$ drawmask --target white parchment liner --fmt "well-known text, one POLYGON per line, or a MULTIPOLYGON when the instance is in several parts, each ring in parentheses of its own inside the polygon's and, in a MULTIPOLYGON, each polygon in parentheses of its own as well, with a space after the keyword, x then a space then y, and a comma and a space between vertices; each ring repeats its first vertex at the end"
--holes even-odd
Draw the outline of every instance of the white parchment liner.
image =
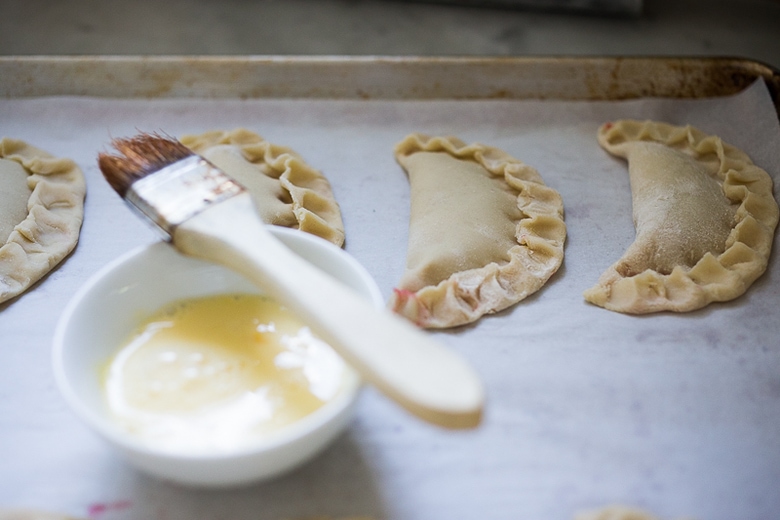
POLYGON ((0 100, 0 135, 22 139, 53 154, 76 159, 87 177, 88 189, 81 242, 58 269, 22 297, 0 308, 0 397, 0 504, 40 505, 77 514, 87 502, 126 499, 133 510, 111 518, 154 518, 163 507, 167 518, 280 519, 316 514, 358 515, 398 519, 569 519, 577 510, 618 502, 645 507, 666 518, 686 515, 702 519, 769 518, 780 509, 780 267, 776 250, 765 273, 741 299, 683 315, 625 316, 586 304, 581 295, 634 239, 627 166, 598 147, 595 131, 602 122, 619 118, 656 119, 675 124, 692 124, 744 150, 780 184, 780 126, 766 88, 758 83, 738 96, 711 100, 649 100, 618 102, 287 100, 125 100, 58 98, 0 100), (344 438, 314 463, 279 481, 239 491, 201 493, 155 482, 134 473, 75 421, 54 391, 48 360, 50 338, 60 311, 76 289, 101 266, 134 247, 157 239, 149 227, 132 214, 102 179, 95 162, 98 151, 107 151, 110 138, 154 130, 177 135, 238 127, 250 128, 270 141, 292 147, 330 179, 343 212, 347 236, 346 249, 369 269, 387 297, 403 271, 408 220, 408 182, 392 155, 392 146, 410 132, 452 135, 498 147, 533 166, 564 198, 568 236, 563 267, 540 292, 505 312, 436 336, 469 359, 485 380, 489 403, 482 428, 469 432, 447 432, 415 421, 369 388, 363 396, 355 424, 344 438))

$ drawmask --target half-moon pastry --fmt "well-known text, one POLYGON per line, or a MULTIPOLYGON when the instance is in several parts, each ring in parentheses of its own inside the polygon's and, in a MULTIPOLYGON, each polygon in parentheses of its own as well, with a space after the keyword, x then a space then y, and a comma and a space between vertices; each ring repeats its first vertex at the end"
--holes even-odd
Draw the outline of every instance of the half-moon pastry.
POLYGON ((74 517, 52 512, 40 510, 12 509, 10 510, 0 510, 0 520, 79 520, 74 517))
POLYGON ((643 510, 636 508, 618 505, 611 505, 599 509, 580 512, 575 515, 574 520, 659 520, 658 518, 643 510))
POLYGON ((505 309, 540 289, 562 264, 566 228, 563 219, 563 202, 558 192, 545 185, 537 170, 496 148, 478 144, 468 145, 454 137, 433 137, 412 133, 395 146, 395 157, 407 172, 410 181, 411 207, 406 270, 389 303, 394 311, 425 328, 447 328, 472 322, 484 315, 505 309))
POLYGON ((299 229, 321 237, 339 246, 343 246, 345 234, 340 209, 335 199, 329 182, 322 173, 312 168, 295 152, 289 148, 270 143, 258 135, 246 129, 236 129, 231 131, 213 131, 198 135, 186 135, 179 138, 182 143, 220 168, 249 190, 262 220, 266 223, 299 229))
POLYGON ((598 141, 608 152, 628 161, 636 239, 620 259, 604 272, 596 286, 583 293, 587 301, 614 311, 636 314, 664 311, 685 312, 701 308, 711 303, 731 300, 743 294, 767 267, 778 217, 778 205, 772 193, 772 180, 768 173, 754 164, 744 152, 691 126, 679 127, 659 122, 623 120, 602 125, 598 133, 598 141))
POLYGON ((20 140, 4 138, 0 142, 0 303, 20 294, 50 271, 73 250, 78 240, 84 212, 84 202, 86 187, 83 173, 71 159, 57 158, 20 140))

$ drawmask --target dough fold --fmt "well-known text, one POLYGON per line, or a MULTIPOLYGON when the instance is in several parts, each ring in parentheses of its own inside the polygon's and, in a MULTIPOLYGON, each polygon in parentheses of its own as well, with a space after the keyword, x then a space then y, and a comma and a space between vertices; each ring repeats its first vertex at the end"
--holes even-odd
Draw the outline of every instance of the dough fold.
POLYGON ((505 309, 539 290, 561 265, 566 231, 563 219, 563 204, 559 193, 545 184, 537 171, 499 149, 479 144, 468 145, 454 137, 433 137, 421 134, 411 134, 395 146, 395 157, 409 175, 411 187, 411 211, 406 271, 388 304, 396 312, 425 328, 446 328, 470 323, 484 315, 505 309))
POLYGON ((754 164, 744 152, 691 126, 680 127, 653 121, 622 120, 602 125, 598 133, 598 141, 606 151, 629 162, 636 239, 618 261, 605 271, 595 286, 583 294, 587 301, 614 311, 635 314, 642 314, 664 311, 685 312, 701 308, 711 303, 731 300, 743 294, 767 267, 778 217, 778 205, 772 193, 772 180, 768 173, 754 164))
POLYGON ((340 209, 335 199, 329 182, 322 173, 312 168, 293 149, 270 143, 251 131, 239 128, 231 131, 212 131, 197 135, 184 135, 179 140, 186 146, 213 163, 247 188, 253 197, 260 217, 266 223, 299 229, 323 238, 340 247, 344 244, 345 234, 340 209))
MULTIPOLYGON (((57 158, 20 140, 4 138, 0 142, 0 160, 12 161, 20 165, 26 173, 29 192, 26 217, 19 222, 5 223, 12 230, 0 247, 0 303, 20 294, 50 271, 75 248, 83 220, 86 185, 82 171, 71 159, 57 158)), ((0 187, 5 180, 0 178, 0 187)))

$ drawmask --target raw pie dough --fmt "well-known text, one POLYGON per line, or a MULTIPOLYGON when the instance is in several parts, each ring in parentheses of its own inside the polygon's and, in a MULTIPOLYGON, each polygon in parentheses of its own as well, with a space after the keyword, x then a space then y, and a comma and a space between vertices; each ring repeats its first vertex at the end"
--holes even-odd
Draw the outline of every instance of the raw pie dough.
POLYGON ((574 520, 659 520, 658 518, 642 510, 635 508, 616 505, 612 505, 596 510, 583 512, 576 514, 574 520))
POLYGON ((79 520, 73 517, 45 511, 25 510, 0 510, 0 520, 79 520))
POLYGON ((411 210, 406 271, 388 304, 393 310, 423 327, 444 328, 470 323, 484 315, 505 309, 538 290, 561 266, 566 230, 563 218, 563 203, 558 192, 546 186, 536 170, 496 148, 478 144, 467 145, 456 137, 433 137, 412 133, 395 146, 395 156, 410 178, 411 210))
POLYGON ((637 314, 665 311, 685 312, 703 307, 714 301, 727 301, 740 296, 766 269, 778 220, 778 206, 772 194, 772 181, 768 173, 753 164, 746 154, 715 136, 708 135, 690 126, 681 127, 650 121, 621 120, 603 125, 598 132, 599 143, 611 154, 628 160, 636 238, 621 258, 600 277, 597 285, 584 293, 587 301, 614 311, 637 314))
POLYGON ((323 174, 308 166, 298 154, 289 148, 269 143, 257 134, 245 129, 237 129, 230 131, 213 131, 198 135, 184 135, 180 140, 183 144, 210 161, 247 188, 252 195, 261 218, 266 223, 295 228, 317 235, 339 246, 343 246, 345 234, 340 209, 334 198, 330 184, 323 174))
POLYGON ((4 138, 0 142, 0 303, 17 296, 55 267, 76 245, 83 219, 84 203, 86 188, 82 172, 72 160, 63 158, 57 158, 22 141, 4 138))

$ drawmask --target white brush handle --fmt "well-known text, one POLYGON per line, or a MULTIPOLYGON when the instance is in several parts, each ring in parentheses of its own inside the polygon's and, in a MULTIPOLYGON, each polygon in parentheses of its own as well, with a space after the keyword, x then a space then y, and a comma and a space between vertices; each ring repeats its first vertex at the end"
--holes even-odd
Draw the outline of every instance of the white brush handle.
POLYGON ((258 218, 250 196, 245 193, 214 205, 180 225, 173 234, 173 244, 185 254, 225 266, 245 276, 297 314, 321 338, 328 343, 370 383, 406 409, 422 419, 449 428, 475 427, 480 421, 484 397, 482 385, 475 373, 459 356, 434 341, 415 326, 387 310, 377 310, 371 303, 292 252, 272 235, 258 218))

